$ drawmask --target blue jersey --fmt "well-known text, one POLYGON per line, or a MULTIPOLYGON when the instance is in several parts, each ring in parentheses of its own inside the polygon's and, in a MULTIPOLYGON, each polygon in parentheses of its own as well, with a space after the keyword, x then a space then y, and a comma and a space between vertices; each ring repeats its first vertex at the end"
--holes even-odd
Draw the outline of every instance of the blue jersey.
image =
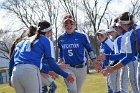
POLYGON ((87 60, 86 56, 85 55, 86 52, 85 51, 86 48, 88 52, 89 52, 93 51, 91 47, 90 42, 86 34, 78 32, 79 31, 75 31, 71 34, 69 34, 65 33, 61 35, 58 39, 58 46, 60 50, 59 55, 60 58, 63 59, 63 60, 66 64, 77 65, 85 63, 87 60))
POLYGON ((116 54, 120 53, 121 45, 121 41, 122 35, 120 35, 115 38, 113 48, 114 46, 114 53, 116 54))
POLYGON ((134 36, 133 29, 130 27, 126 33, 124 33, 123 37, 122 35, 121 44, 121 49, 119 54, 113 55, 106 55, 106 58, 112 60, 121 60, 121 62, 124 66, 125 65, 128 63, 136 60, 135 55, 136 57, 136 44, 134 36))
MULTIPOLYGON (((136 25, 136 34, 138 41, 138 42, 140 48, 140 26, 136 25)), ((140 50, 138 50, 138 57, 140 60, 140 50)))
MULTIPOLYGON (((110 54, 114 53, 113 44, 113 42, 108 38, 107 38, 101 43, 100 48, 100 53, 110 54)), ((104 60, 102 66, 104 69, 106 65, 107 66, 108 66, 109 62, 108 58, 107 60, 104 60)))
POLYGON ((43 64, 41 69, 40 72, 43 73, 48 74, 49 71, 53 71, 53 69, 48 65, 50 64, 47 64, 45 59, 43 57, 42 61, 42 65, 43 64))
POLYGON ((34 39, 34 37, 32 37, 24 41, 24 43, 19 42, 16 47, 14 53, 12 55, 9 66, 10 70, 9 72, 9 76, 11 76, 12 69, 13 63, 14 65, 23 64, 31 64, 36 66, 40 68, 42 68, 41 64, 42 60, 43 57, 44 61, 44 64, 49 64, 50 68, 52 68, 56 73, 62 75, 65 79, 68 75, 68 73, 64 72, 56 63, 54 57, 54 55, 53 44, 51 40, 43 35, 41 36, 40 36, 38 40, 35 41, 33 46, 31 49, 30 46, 31 43, 34 39))

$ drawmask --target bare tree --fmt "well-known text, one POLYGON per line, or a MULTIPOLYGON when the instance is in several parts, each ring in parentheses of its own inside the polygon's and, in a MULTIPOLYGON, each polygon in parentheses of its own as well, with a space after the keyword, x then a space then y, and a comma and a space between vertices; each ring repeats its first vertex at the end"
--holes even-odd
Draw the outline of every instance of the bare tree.
POLYGON ((8 54, 9 54, 9 50, 12 44, 15 39, 16 35, 13 31, 13 33, 10 31, 8 31, 0 30, 0 58, 9 59, 8 54))
POLYGON ((77 14, 78 2, 77 4, 78 0, 59 0, 61 5, 65 12, 66 13, 68 13, 72 15, 74 19, 74 20, 76 23, 76 30, 77 28, 77 14))
MULTIPOLYGON (((106 18, 105 17, 106 13, 107 14, 108 7, 110 3, 112 0, 107 0, 106 2, 104 1, 105 3, 100 3, 103 2, 103 0, 82 0, 82 7, 80 7, 82 11, 84 11, 86 13, 86 17, 84 17, 88 19, 87 20, 92 24, 86 26, 88 26, 93 25, 91 26, 92 28, 92 33, 95 33, 92 35, 95 35, 97 29, 99 29, 101 25, 102 22, 103 24, 106 20, 106 24, 110 24, 108 19, 106 18)), ((93 40, 95 40, 91 42, 94 46, 94 50, 97 55, 99 54, 99 49, 98 51, 99 47, 98 49, 99 46, 96 37, 93 36, 93 40)))
POLYGON ((131 5, 132 5, 129 10, 130 12, 131 13, 138 18, 140 18, 140 1, 138 0, 131 0, 131 5))
MULTIPOLYGON (((48 21, 52 24, 54 25, 55 29, 54 28, 55 32, 55 37, 54 35, 56 42, 57 40, 57 33, 58 35, 57 31, 58 27, 57 25, 58 25, 57 21, 58 23, 58 16, 59 4, 59 0, 58 2, 54 2, 54 0, 5 0, 7 1, 3 2, 2 6, 0 7, 8 11, 9 13, 14 15, 17 16, 18 19, 23 23, 25 27, 29 27, 31 25, 37 25, 38 22, 43 20, 47 20, 48 21)), ((57 41, 55 45, 55 46, 57 45, 57 41)), ((57 53, 57 50, 56 51, 57 53)))
POLYGON ((106 0, 108 1, 104 4, 102 6, 100 2, 102 1, 98 0, 92 0, 92 4, 90 0, 82 0, 82 6, 84 7, 83 10, 84 11, 86 12, 87 18, 89 21, 89 23, 90 21, 93 26, 93 30, 95 34, 96 32, 96 30, 100 28, 101 23, 107 11, 108 7, 108 6, 112 0, 106 0))

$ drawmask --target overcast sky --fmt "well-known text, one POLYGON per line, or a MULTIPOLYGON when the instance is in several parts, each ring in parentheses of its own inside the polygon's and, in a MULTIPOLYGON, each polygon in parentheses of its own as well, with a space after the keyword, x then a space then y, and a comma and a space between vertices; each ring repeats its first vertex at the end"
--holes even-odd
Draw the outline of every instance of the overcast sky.
MULTIPOLYGON (((4 29, 5 30, 9 29, 9 27, 13 30, 15 28, 16 28, 22 24, 17 21, 19 21, 16 17, 12 16, 7 16, 6 11, 0 10, 0 29, 4 29), (16 23, 15 21, 16 19, 16 23)), ((125 11, 128 11, 128 5, 130 4, 130 0, 112 0, 112 2, 109 6, 109 10, 110 8, 112 12, 114 15, 121 13, 125 11)), ((4 0, 0 0, 0 4, 2 1, 4 0)))

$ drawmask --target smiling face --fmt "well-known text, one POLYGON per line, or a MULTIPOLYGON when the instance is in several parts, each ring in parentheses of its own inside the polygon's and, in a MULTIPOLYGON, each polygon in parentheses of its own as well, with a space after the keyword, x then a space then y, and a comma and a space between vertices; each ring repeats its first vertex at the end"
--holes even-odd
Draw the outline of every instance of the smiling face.
POLYGON ((118 32, 111 31, 113 32, 108 32, 109 38, 112 40, 114 40, 118 34, 116 33, 118 32))
POLYGON ((63 24, 63 26, 65 30, 68 34, 70 34, 74 31, 75 27, 75 23, 71 20, 66 20, 63 24))
POLYGON ((104 34, 99 34, 98 32, 97 37, 97 38, 101 44, 106 38, 106 35, 104 34))

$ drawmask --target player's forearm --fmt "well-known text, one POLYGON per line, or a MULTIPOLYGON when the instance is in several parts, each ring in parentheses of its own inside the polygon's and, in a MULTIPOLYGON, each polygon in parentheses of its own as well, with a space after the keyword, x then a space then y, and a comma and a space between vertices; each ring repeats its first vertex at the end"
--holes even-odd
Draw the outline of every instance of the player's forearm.
POLYGON ((49 58, 47 61, 49 65, 52 69, 53 71, 62 76, 65 78, 68 76, 68 73, 67 73, 60 68, 56 63, 53 58, 49 58))
POLYGON ((12 54, 9 64, 9 81, 11 79, 13 67, 14 67, 14 54, 12 54))
POLYGON ((43 64, 42 69, 39 71, 42 73, 48 74, 48 72, 52 70, 48 64, 43 64))
POLYGON ((127 56, 122 59, 124 60, 121 60, 121 63, 124 65, 128 64, 128 63, 133 61, 131 60, 136 58, 133 56, 136 56, 132 53, 128 53, 125 55, 127 56))
POLYGON ((122 53, 118 54, 113 54, 109 55, 111 54, 106 54, 106 59, 108 60, 112 60, 112 61, 116 60, 120 60, 124 58, 126 55, 125 53, 122 53))
POLYGON ((117 70, 124 66, 123 64, 119 62, 119 63, 115 65, 112 67, 113 71, 117 70))
POLYGON ((90 50, 89 55, 92 61, 94 61, 96 59, 95 55, 93 51, 91 51, 90 50))

